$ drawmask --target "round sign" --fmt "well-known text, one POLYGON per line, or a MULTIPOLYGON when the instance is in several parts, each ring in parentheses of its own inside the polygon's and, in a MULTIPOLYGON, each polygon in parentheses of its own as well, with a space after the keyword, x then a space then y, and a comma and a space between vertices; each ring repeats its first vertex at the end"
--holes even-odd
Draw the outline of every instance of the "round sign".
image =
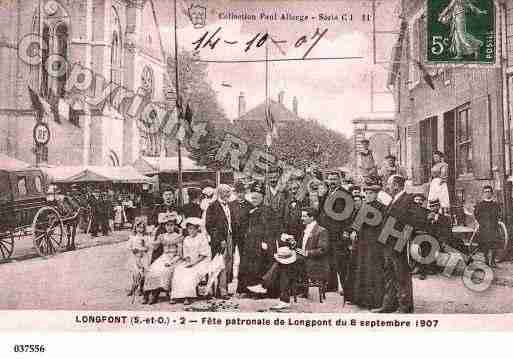
POLYGON ((41 145, 45 145, 49 142, 50 138, 50 130, 48 126, 44 123, 37 123, 34 128, 33 131, 33 136, 35 143, 41 145))

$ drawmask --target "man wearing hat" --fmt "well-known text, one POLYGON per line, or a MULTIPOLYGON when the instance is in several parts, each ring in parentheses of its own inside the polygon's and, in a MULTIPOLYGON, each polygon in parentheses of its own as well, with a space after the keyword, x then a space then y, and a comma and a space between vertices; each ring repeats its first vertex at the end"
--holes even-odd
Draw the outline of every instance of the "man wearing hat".
POLYGON ((109 228, 108 221, 109 210, 106 202, 102 197, 99 188, 95 188, 93 191, 93 195, 90 200, 89 203, 91 210, 91 234, 94 238, 98 236, 98 232, 100 229, 104 237, 108 235, 109 228))
MULTIPOLYGON (((388 313, 398 311, 402 313, 412 313, 414 309, 412 279, 407 257, 408 246, 404 244, 403 248, 396 249, 397 238, 388 235, 384 247, 384 262, 385 292, 381 307, 371 310, 376 313, 388 313)), ((392 175, 388 181, 388 187, 393 198, 385 214, 384 223, 390 218, 396 219, 394 229, 401 232, 407 224, 411 225, 415 228, 416 224, 413 217, 415 206, 413 199, 413 195, 405 192, 405 178, 399 175, 392 175)))
POLYGON ((327 283, 329 275, 330 266, 329 261, 329 244, 328 231, 317 223, 317 211, 313 208, 309 207, 302 210, 302 220, 305 228, 301 237, 297 239, 296 255, 295 257, 289 247, 280 247, 274 257, 278 265, 273 265, 270 271, 274 271, 274 273, 267 273, 264 277, 271 278, 279 277, 280 295, 280 302, 272 308, 278 310, 285 309, 290 307, 290 289, 293 281, 297 280, 298 276, 307 279, 320 282, 327 283))
MULTIPOLYGON (((245 232, 240 234, 239 249, 241 255, 239 271, 239 284, 238 292, 243 293, 249 291, 248 287, 252 287, 260 283, 262 277, 269 269, 273 263, 273 255, 276 249, 276 243, 269 234, 269 218, 271 214, 270 210, 263 203, 264 188, 262 183, 256 182, 251 186, 251 191, 248 195, 248 199, 251 204, 251 208, 245 215, 248 217, 241 219, 241 223, 244 222, 246 227, 245 232)), ((267 291, 260 291, 263 294, 267 291)))
POLYGON ((205 217, 206 229, 211 239, 212 256, 222 255, 226 268, 219 273, 219 296, 224 299, 228 299, 228 284, 232 279, 233 261, 236 243, 238 236, 239 219, 238 217, 239 211, 235 202, 230 202, 232 192, 232 188, 228 185, 224 184, 220 184, 217 190, 217 199, 208 206, 205 217))
POLYGON ((385 158, 383 165, 379 171, 379 176, 381 179, 382 183, 387 183, 390 176, 395 175, 400 175, 407 178, 405 169, 397 165, 396 160, 396 156, 392 154, 388 154, 385 158))
MULTIPOLYGON (((451 230, 451 222, 450 218, 442 213, 439 199, 429 200, 427 215, 427 224, 426 231, 438 241, 441 248, 442 244, 451 242, 452 231, 451 230)), ((419 279, 424 280, 430 272, 433 273, 438 270, 436 263, 437 262, 429 264, 418 264, 419 272, 419 279)), ((423 258, 430 254, 431 247, 429 243, 423 242, 420 247, 420 254, 423 258)), ((461 250, 465 248, 455 248, 461 250)))
POLYGON ((358 174, 361 180, 365 178, 373 175, 377 175, 376 163, 374 158, 373 151, 369 149, 369 144, 370 144, 369 140, 364 138, 361 142, 362 149, 357 155, 357 166, 358 174))
MULTIPOLYGON (((349 247, 350 243, 349 238, 342 235, 352 224, 350 217, 343 221, 335 219, 326 211, 325 204, 329 198, 338 198, 329 209, 336 213, 342 213, 346 205, 345 201, 337 197, 337 191, 345 191, 341 186, 337 173, 332 172, 327 175, 326 180, 328 187, 326 194, 319 199, 319 210, 318 223, 323 227, 327 229, 329 238, 330 247, 329 251, 330 255, 330 274, 329 289, 338 290, 341 296, 345 290, 345 284, 347 276, 347 272, 349 267, 350 253, 349 247)), ((348 197, 352 197, 348 191, 348 197)))

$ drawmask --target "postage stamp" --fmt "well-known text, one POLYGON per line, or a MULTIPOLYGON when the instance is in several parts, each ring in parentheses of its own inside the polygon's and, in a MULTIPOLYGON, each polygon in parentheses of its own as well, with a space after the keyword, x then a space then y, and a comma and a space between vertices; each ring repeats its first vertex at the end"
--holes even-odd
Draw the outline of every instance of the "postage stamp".
MULTIPOLYGON (((513 29, 512 0, 496 8, 493 0, 439 0, 421 1, 308 1, 152 0, 140 1, 80 0, 73 1, 39 0, 0 3, 0 64, 0 78, 4 86, 0 98, 0 329, 94 331, 98 330, 255 329, 391 330, 506 329, 513 321, 513 255, 510 235, 513 231, 510 72, 491 66, 469 66, 496 63, 497 34, 501 32, 504 49, 513 29), (433 63, 461 64, 436 72, 433 63)), ((15 347, 17 352, 42 350, 38 343, 15 347)))
POLYGON ((495 6, 493 0, 427 0, 427 60, 431 62, 461 64, 462 63, 491 64, 495 63, 496 53, 496 37, 495 6))

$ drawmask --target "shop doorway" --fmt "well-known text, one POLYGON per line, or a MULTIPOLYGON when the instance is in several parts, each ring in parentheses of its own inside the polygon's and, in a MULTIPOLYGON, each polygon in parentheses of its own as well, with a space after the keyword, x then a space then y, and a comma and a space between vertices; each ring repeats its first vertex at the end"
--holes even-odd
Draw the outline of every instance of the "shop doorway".
POLYGON ((443 117, 444 133, 444 152, 449 169, 448 188, 450 200, 451 204, 455 204, 456 197, 455 194, 456 172, 456 165, 455 142, 455 130, 456 132, 455 123, 455 111, 451 111, 444 113, 443 117))

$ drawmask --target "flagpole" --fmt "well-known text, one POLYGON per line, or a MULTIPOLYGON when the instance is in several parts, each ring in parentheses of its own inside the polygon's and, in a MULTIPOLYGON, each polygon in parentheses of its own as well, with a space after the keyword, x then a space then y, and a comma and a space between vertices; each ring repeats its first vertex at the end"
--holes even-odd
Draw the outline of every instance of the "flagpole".
MULTIPOLYGON (((179 103, 179 91, 178 60, 177 25, 177 0, 174 0, 174 39, 175 61, 175 80, 176 102, 176 109, 178 112, 180 104, 179 103)), ((183 194, 182 171, 181 144, 181 140, 177 140, 178 169, 178 205, 181 206, 183 205, 183 194)))
MULTIPOLYGON (((270 111, 269 108, 269 90, 268 85, 269 87, 268 80, 269 75, 268 52, 268 41, 266 41, 265 54, 265 116, 266 124, 267 128, 269 119, 267 117, 270 111)), ((270 134, 268 127, 266 137, 266 152, 268 155, 270 151, 270 147, 272 139, 272 133, 270 134), (268 135, 271 139, 268 143, 268 135)), ((268 185, 268 166, 266 166, 264 182, 265 182, 265 187, 269 186, 268 185)), ((267 35, 267 29, 266 32, 267 35)))

